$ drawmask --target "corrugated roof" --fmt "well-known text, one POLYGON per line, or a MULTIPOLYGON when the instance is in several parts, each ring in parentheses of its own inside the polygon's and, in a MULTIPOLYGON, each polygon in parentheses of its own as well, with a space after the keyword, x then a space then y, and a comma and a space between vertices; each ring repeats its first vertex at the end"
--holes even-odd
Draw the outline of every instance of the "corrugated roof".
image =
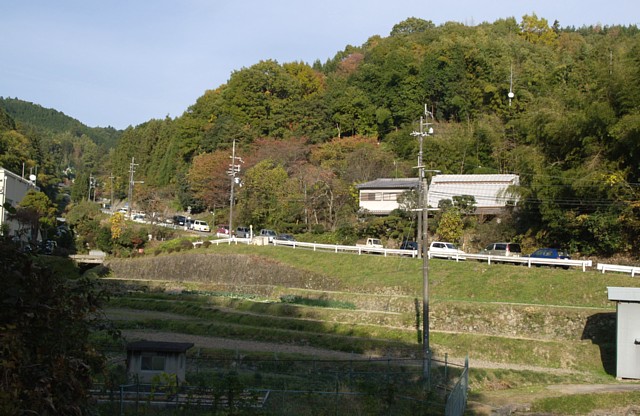
POLYGON ((514 184, 519 184, 519 176, 514 174, 475 174, 463 175, 465 174, 457 175, 453 174, 447 175, 437 175, 431 178, 431 185, 442 183, 490 183, 494 182, 514 184))
POLYGON ((378 178, 378 179, 356 185, 356 189, 413 189, 418 187, 419 182, 419 178, 378 178))
POLYGON ((451 199, 455 196, 470 195, 475 198, 475 204, 476 208, 498 207, 503 207, 507 205, 511 202, 517 202, 517 196, 510 194, 507 190, 510 185, 519 185, 519 179, 518 175, 505 174, 485 174, 481 175, 437 175, 432 178, 429 188, 428 201, 429 206, 436 208, 441 200, 451 199))

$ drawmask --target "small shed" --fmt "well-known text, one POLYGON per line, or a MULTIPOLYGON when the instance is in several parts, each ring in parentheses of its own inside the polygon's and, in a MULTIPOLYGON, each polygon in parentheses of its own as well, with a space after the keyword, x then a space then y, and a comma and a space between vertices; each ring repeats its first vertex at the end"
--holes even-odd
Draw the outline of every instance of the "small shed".
POLYGON ((616 348, 616 377, 620 379, 624 378, 633 379, 640 379, 640 288, 632 287, 608 287, 608 300, 617 302, 617 306, 616 319, 617 323, 616 348))
POLYGON ((129 378, 133 379, 137 378, 140 382, 148 383, 152 381, 153 377, 163 373, 175 375, 179 382, 184 382, 186 370, 186 352, 195 345, 192 343, 168 342, 154 341, 135 341, 127 344, 127 373, 129 378))

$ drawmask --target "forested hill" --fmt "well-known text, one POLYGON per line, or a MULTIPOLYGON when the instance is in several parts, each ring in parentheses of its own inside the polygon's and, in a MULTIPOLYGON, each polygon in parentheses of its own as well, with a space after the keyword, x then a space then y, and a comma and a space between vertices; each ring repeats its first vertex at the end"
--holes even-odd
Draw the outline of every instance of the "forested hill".
POLYGON ((563 28, 534 16, 524 16, 520 23, 513 17, 472 27, 450 21, 440 26, 415 17, 396 24, 388 37, 373 36, 361 47, 349 46, 325 63, 278 63, 270 59, 233 72, 228 83, 206 92, 176 120, 154 120, 126 131, 114 157, 114 168, 127 170, 132 156, 140 161, 140 174, 153 176, 153 182, 163 186, 176 179, 176 171, 185 170, 195 155, 228 148, 234 138, 246 146, 261 138, 287 139, 304 138, 310 143, 322 143, 337 137, 369 137, 377 139, 400 160, 415 159, 418 145, 410 136, 426 105, 433 113, 440 139, 430 144, 429 164, 447 173, 500 172, 528 173, 543 166, 561 171, 578 171, 596 163, 596 170, 620 170, 630 182, 639 182, 638 157, 628 158, 640 150, 634 139, 638 133, 633 127, 640 108, 640 32, 636 26, 563 28))
MULTIPOLYGON (((396 24, 388 36, 373 35, 361 46, 348 46, 324 63, 262 61, 233 72, 227 84, 211 87, 178 119, 153 120, 125 130, 110 160, 108 174, 114 173, 116 192, 126 195, 132 161, 135 157, 136 179, 145 183, 136 188, 137 203, 150 212, 191 208, 193 213, 211 211, 223 219, 220 208, 229 206, 230 184, 228 172, 232 141, 237 141, 236 156, 242 157, 236 192, 235 222, 282 230, 288 224, 304 224, 307 229, 335 230, 356 224, 358 205, 354 184, 384 176, 414 176, 419 143, 415 133, 427 107, 430 114, 427 120, 434 133, 424 137, 424 164, 445 174, 514 173, 520 176, 518 216, 478 232, 481 238, 502 229, 495 237, 529 239, 535 244, 569 247, 572 252, 609 254, 628 251, 640 253, 640 33, 637 26, 564 28, 534 15, 469 26, 451 21, 440 25, 414 17, 396 24)), ((386 224, 367 230, 369 235, 391 235, 386 224)), ((87 185, 76 180, 82 190, 87 185)))
POLYGON ((93 128, 85 125, 79 121, 59 111, 53 109, 45 108, 40 105, 19 99, 15 98, 6 98, 0 97, 0 107, 17 123, 50 134, 56 134, 69 133, 75 136, 85 135, 97 145, 105 151, 115 147, 122 132, 110 127, 105 128, 97 127, 93 128))

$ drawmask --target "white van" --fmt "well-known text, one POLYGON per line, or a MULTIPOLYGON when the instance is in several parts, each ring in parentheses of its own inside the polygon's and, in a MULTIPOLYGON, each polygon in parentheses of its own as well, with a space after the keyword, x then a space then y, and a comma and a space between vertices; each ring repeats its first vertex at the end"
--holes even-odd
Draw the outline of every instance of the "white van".
POLYGON ((277 234, 274 230, 266 229, 261 229, 259 235, 263 237, 267 237, 269 243, 273 243, 274 238, 278 237, 277 236, 277 234))
POLYGON ((193 220, 191 227, 192 230, 197 231, 206 232, 210 232, 210 228, 207 222, 206 221, 198 220, 193 220))

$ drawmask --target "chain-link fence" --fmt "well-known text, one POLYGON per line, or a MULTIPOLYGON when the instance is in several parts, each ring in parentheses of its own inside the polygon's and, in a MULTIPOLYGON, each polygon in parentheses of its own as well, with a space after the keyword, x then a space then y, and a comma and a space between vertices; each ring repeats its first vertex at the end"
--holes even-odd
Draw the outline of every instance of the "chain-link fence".
POLYGON ((270 358, 248 358, 240 356, 232 359, 218 359, 200 355, 188 360, 187 383, 179 384, 171 377, 158 378, 157 382, 146 384, 134 383, 96 390, 96 396, 101 402, 101 413, 107 415, 195 415, 204 414, 273 415, 443 415, 451 392, 456 390, 452 415, 462 413, 466 404, 467 378, 460 387, 461 377, 468 377, 468 366, 453 365, 446 360, 431 360, 387 358, 340 360, 301 360, 270 358))

